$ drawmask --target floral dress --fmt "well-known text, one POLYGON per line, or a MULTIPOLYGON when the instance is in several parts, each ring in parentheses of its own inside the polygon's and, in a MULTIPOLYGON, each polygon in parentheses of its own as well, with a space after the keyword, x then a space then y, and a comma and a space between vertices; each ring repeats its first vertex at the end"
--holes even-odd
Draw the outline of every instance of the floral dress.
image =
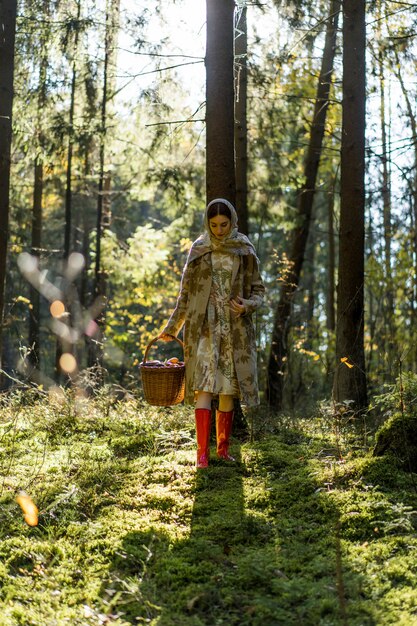
POLYGON ((212 282, 209 300, 197 350, 196 368, 194 378, 194 386, 195 390, 208 392, 216 394, 223 394, 239 396, 239 389, 234 364, 232 340, 230 301, 232 281, 233 255, 212 251, 212 282))

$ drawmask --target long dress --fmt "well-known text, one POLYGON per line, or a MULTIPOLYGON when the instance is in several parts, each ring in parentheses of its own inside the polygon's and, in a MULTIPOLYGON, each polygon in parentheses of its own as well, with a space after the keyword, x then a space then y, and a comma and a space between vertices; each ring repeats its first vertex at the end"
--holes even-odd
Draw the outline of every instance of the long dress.
POLYGON ((225 394, 239 397, 239 388, 234 365, 232 339, 230 302, 232 282, 233 256, 228 254, 212 251, 212 284, 208 304, 200 338, 198 343, 194 385, 195 390, 208 392, 216 394, 225 394))

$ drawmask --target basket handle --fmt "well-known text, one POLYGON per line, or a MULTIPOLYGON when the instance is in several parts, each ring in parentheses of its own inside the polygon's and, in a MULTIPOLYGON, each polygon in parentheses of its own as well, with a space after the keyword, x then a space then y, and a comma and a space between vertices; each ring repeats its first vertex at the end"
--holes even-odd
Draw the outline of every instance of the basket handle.
MULTIPOLYGON (((148 355, 150 348, 160 339, 157 337, 150 341, 145 351, 143 362, 143 364, 146 364, 148 355)), ((173 339, 178 342, 182 349, 184 348, 184 345, 182 341, 178 338, 172 335, 173 339)))

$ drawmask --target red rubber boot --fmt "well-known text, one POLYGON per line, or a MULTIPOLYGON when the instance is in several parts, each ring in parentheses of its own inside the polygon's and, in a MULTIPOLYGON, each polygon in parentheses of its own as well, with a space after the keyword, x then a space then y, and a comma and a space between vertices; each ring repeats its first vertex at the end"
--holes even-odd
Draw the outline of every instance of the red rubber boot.
POLYGON ((228 452, 229 444, 229 440, 232 428, 233 415, 233 411, 226 412, 216 411, 216 427, 217 449, 217 454, 218 458, 230 461, 236 461, 228 452))
POLYGON ((197 443, 197 455, 196 468, 207 468, 209 461, 209 447, 210 433, 211 413, 211 409, 197 408, 195 411, 196 433, 197 443))

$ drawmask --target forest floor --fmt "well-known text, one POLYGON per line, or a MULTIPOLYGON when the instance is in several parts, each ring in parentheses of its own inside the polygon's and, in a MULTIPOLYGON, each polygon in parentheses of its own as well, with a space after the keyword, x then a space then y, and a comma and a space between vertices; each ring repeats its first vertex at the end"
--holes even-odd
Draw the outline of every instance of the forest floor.
POLYGON ((214 460, 207 470, 195 471, 193 411, 185 406, 159 410, 134 400, 116 401, 106 389, 94 402, 66 397, 45 400, 19 393, 5 400, 0 410, 1 486, 0 515, 0 626, 121 625, 195 626, 382 625, 417 625, 417 511, 416 476, 402 471, 390 458, 373 458, 370 452, 373 435, 364 428, 335 422, 328 410, 310 419, 274 417, 261 408, 253 417, 251 441, 233 441, 232 451, 238 460, 234 465, 214 460), (23 488, 39 506, 39 525, 31 527, 25 523, 15 496, 23 488))

